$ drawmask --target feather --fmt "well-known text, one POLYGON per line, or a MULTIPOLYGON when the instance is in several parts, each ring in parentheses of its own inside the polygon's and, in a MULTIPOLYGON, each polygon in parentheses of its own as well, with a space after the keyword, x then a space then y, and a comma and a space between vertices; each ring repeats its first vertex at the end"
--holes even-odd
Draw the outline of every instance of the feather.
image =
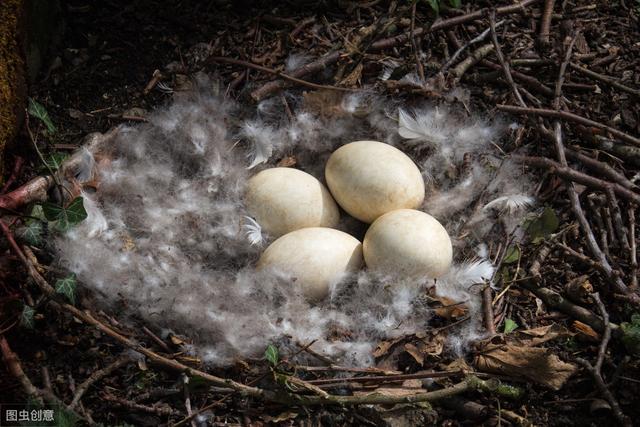
POLYGON ((430 110, 420 113, 416 112, 412 115, 402 109, 399 109, 399 125, 398 132, 401 137, 412 140, 429 142, 439 144, 445 141, 448 133, 443 125, 442 114, 436 109, 430 110))
POLYGON ((501 196, 491 201, 484 206, 482 210, 497 209, 501 211, 507 211, 510 215, 520 210, 525 209, 533 205, 535 201, 533 197, 523 194, 512 194, 514 195, 501 196))
POLYGON ((242 133, 253 144, 248 157, 250 158, 251 162, 247 169, 251 169, 269 160, 269 159, 273 153, 274 145, 274 141, 276 141, 276 133, 274 129, 268 126, 263 125, 256 121, 248 121, 243 124, 242 133))
POLYGON ((249 241, 252 246, 258 245, 258 246, 262 245, 264 240, 263 238, 262 231, 261 227, 257 221, 252 218, 248 216, 244 216, 246 223, 242 226, 249 241))

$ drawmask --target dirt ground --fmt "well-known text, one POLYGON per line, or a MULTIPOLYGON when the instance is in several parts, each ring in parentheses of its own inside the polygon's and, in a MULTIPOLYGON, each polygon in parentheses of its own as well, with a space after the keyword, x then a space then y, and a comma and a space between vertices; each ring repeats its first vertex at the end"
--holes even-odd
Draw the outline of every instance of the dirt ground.
MULTIPOLYGON (((495 20, 507 20, 497 31, 506 71, 488 33, 444 69, 455 51, 490 28, 492 6, 509 6, 512 2, 465 1, 456 9, 443 0, 439 19, 427 2, 417 2, 413 19, 411 2, 328 2, 120 1, 65 1, 65 30, 61 44, 29 94, 45 107, 58 132, 40 140, 43 153, 71 153, 90 132, 105 132, 119 124, 143 122, 146 113, 171 101, 173 91, 188 85, 191 77, 202 71, 222 81, 227 95, 247 104, 274 93, 263 91, 268 81, 283 81, 280 73, 290 53, 304 53, 314 60, 340 50, 339 58, 309 72, 289 73, 310 83, 348 87, 372 86, 379 93, 419 101, 449 102, 446 94, 456 87, 470 91, 469 106, 496 113, 498 105, 521 106, 520 95, 528 109, 548 109, 578 115, 592 122, 559 115, 570 170, 557 156, 551 129, 557 116, 511 109, 526 124, 506 146, 510 150, 527 145, 535 156, 522 161, 539 172, 538 200, 554 214, 541 220, 539 237, 507 254, 506 245, 494 247, 491 254, 501 268, 490 319, 498 333, 461 361, 442 354, 425 356, 421 366, 404 344, 391 343, 380 355, 380 367, 392 359, 398 376, 428 371, 478 373, 479 378, 516 386, 518 393, 501 390, 468 391, 425 407, 417 404, 309 406, 262 400, 214 387, 193 375, 189 390, 192 411, 207 408, 196 425, 610 425, 638 418, 640 323, 622 329, 640 309, 638 304, 635 217, 638 200, 640 89, 640 7, 637 2, 535 1, 505 13, 499 8, 495 20), (561 359, 576 366, 576 372, 557 390, 537 384, 517 372, 528 366, 482 372, 477 359, 495 347, 511 349, 513 334, 505 334, 505 319, 513 319, 524 329, 561 327, 569 333, 540 345, 561 359), (574 190, 609 268, 594 250, 570 196, 574 190), (553 105, 560 68, 566 68, 560 106, 553 105), (545 5, 554 4, 547 38, 542 30, 545 5), (406 83, 397 77, 416 70, 426 84, 406 83), (459 65, 486 45, 494 46, 464 68, 459 65), (378 78, 389 60, 398 65, 384 82, 378 78), (593 366, 600 357, 602 368, 591 373, 580 359, 593 366), (397 36, 414 32, 415 43, 397 36), (617 325, 607 340, 608 323, 617 325), (602 306, 610 322, 600 321, 602 306), (245 63, 267 67, 266 73, 245 63), (244 61, 226 63, 213 57, 244 61), (572 54, 568 65, 564 56, 570 48, 572 54)), ((102 376, 86 390, 74 411, 80 419, 75 424, 152 425, 189 424, 181 373, 150 358, 124 361, 108 372, 102 371, 123 355, 123 342, 48 303, 9 244, 2 239, 0 269, 0 329, 29 381, 68 406, 78 386, 96 372, 102 376), (19 324, 25 304, 36 307, 32 328, 19 324)), ((181 345, 189 333, 164 340, 117 321, 119 312, 94 313, 105 324, 149 348, 196 369, 203 365, 182 355, 181 345)), ((270 390, 279 390, 266 360, 247 360, 213 374, 270 390)), ((7 155, 7 177, 17 157, 26 160, 10 190, 45 172, 25 132, 17 150, 7 155)), ((19 404, 33 399, 2 349, 7 368, 0 371, 0 402, 19 404)), ((45 243, 34 249, 42 274, 51 281, 64 272, 48 266, 53 261, 45 243)), ((332 372, 297 372, 285 362, 283 372, 306 381, 333 378, 332 372)), ((449 388, 464 376, 420 380, 430 391, 449 388)), ((93 310, 92 295, 78 288, 77 306, 93 310)), ((456 316, 444 315, 436 319, 438 327, 455 323, 456 316)), ((350 396, 354 383, 327 390, 350 396)), ((31 118, 33 131, 40 136, 45 129, 31 118)), ((292 82, 293 90, 319 90, 292 82)))

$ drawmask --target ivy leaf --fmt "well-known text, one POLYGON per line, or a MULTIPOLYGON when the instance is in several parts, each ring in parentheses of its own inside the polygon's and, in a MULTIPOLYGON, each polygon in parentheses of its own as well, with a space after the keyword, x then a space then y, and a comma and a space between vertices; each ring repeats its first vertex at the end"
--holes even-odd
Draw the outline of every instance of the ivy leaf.
POLYGON ((55 288, 56 292, 63 295, 67 297, 72 304, 75 304, 75 294, 77 283, 75 275, 71 274, 72 275, 65 277, 67 278, 57 280, 55 284, 55 288))
POLYGON ((439 14, 440 9, 439 0, 426 0, 426 1, 430 6, 435 13, 438 14, 439 14))
POLYGON ((278 362, 279 357, 279 353, 278 348, 271 344, 269 344, 264 354, 266 360, 269 361, 272 366, 276 366, 278 362))
POLYGON ((538 218, 529 223, 527 230, 534 244, 540 243, 546 237, 555 232, 559 226, 559 220, 553 208, 547 207, 538 218))
POLYGON ((508 318, 505 320, 504 329, 504 334, 508 334, 512 332, 520 326, 514 321, 508 318))
POLYGON ((56 223, 55 228, 62 232, 66 231, 75 225, 83 221, 87 217, 87 213, 84 207, 82 197, 76 197, 66 208, 49 202, 43 204, 42 206, 43 212, 47 220, 56 223))
POLYGON ((30 217, 34 217, 31 220, 38 219, 42 221, 46 221, 46 218, 44 214, 43 209, 41 205, 34 205, 29 214, 30 217))
POLYGON ((48 134, 54 134, 57 130, 47 112, 44 106, 32 98, 28 98, 28 113, 32 116, 42 121, 47 128, 48 134))
POLYGON ((520 250, 518 246, 512 246, 507 249, 503 262, 505 264, 510 264, 514 263, 518 261, 520 257, 520 250))
POLYGON ((42 222, 37 220, 31 220, 26 223, 26 225, 16 230, 16 237, 27 243, 28 245, 37 246, 41 244, 42 236, 44 228, 42 222))
POLYGON ((28 329, 33 329, 34 327, 34 320, 35 310, 31 307, 27 305, 24 305, 23 311, 22 311, 20 319, 20 325, 28 329))

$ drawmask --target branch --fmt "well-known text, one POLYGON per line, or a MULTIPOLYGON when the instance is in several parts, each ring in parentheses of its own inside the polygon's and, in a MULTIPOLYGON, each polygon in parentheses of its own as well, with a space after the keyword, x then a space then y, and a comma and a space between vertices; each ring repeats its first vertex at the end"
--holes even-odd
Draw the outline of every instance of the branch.
POLYGON ((67 409, 73 410, 78 404, 84 394, 92 384, 109 375, 114 371, 130 362, 132 358, 128 355, 124 355, 103 369, 93 372, 88 379, 85 380, 76 390, 72 400, 67 409))
POLYGON ((640 139, 637 138, 611 127, 567 111, 559 111, 550 109, 534 108, 526 108, 500 104, 496 106, 498 110, 520 115, 530 115, 544 117, 555 118, 580 124, 586 126, 593 127, 605 131, 621 140, 640 147, 640 139))
POLYGON ((592 71, 586 68, 574 63, 570 63, 569 66, 574 70, 580 73, 588 76, 594 79, 610 85, 625 92, 629 93, 637 97, 640 97, 640 90, 628 87, 620 83, 617 79, 601 74, 592 71))

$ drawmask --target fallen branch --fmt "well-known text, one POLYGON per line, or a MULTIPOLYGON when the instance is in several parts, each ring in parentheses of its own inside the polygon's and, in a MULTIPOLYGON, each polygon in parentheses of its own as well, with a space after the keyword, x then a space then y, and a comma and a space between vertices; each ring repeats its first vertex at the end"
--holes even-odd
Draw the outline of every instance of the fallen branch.
POLYGON ((44 404, 41 393, 33 384, 24 372, 21 365, 18 357, 11 349, 5 337, 0 335, 0 350, 2 353, 3 359, 8 370, 19 382, 27 395, 36 401, 41 406, 45 405, 44 404))
POLYGON ((545 3, 541 21, 540 30, 538 40, 541 50, 547 50, 550 44, 549 35, 550 37, 550 32, 551 20, 555 4, 555 0, 545 0, 545 3))
POLYGON ((600 161, 576 151, 566 148, 565 149, 565 153, 569 158, 580 161, 583 164, 588 168, 601 174, 613 181, 628 189, 636 188, 638 187, 634 184, 621 173, 612 168, 609 164, 600 161))

